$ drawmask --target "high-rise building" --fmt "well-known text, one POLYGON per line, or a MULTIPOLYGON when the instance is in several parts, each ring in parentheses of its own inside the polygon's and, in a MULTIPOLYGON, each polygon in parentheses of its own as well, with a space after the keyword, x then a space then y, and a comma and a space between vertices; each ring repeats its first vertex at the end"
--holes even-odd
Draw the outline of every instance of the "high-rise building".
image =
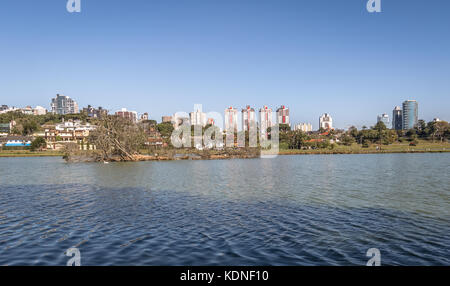
POLYGON ((123 118, 128 119, 135 123, 137 122, 137 112, 135 111, 130 111, 125 108, 123 108, 120 110, 115 112, 115 115, 123 118))
POLYGON ((255 126, 255 131, 256 129, 256 114, 254 108, 251 108, 248 104, 245 109, 242 109, 242 130, 246 132, 248 132, 251 130, 251 126, 255 126))
POLYGON ((267 107, 267 106, 262 107, 264 108, 259 109, 259 114, 260 132, 261 136, 267 138, 268 133, 267 130, 268 128, 273 126, 272 121, 272 109, 267 107))
POLYGON ((205 113, 198 109, 198 110, 195 111, 190 113, 190 123, 192 126, 199 125, 203 127, 205 127, 207 123, 206 113, 205 113))
POLYGON ((333 129, 333 122, 332 118, 328 113, 324 113, 319 119, 319 129, 321 128, 325 130, 329 130, 333 129))
POLYGON ((224 127, 224 131, 226 132, 230 132, 234 133, 237 132, 238 128, 238 110, 232 107, 230 107, 225 110, 224 127))
POLYGON ((403 130, 407 130, 412 129, 417 125, 418 121, 418 102, 414 100, 408 100, 403 102, 403 107, 402 126, 403 130))
POLYGON ((286 124, 290 126, 290 120, 289 113, 289 109, 282 105, 281 107, 277 109, 276 113, 277 117, 277 124, 286 124))
POLYGON ((402 111, 401 107, 397 106, 396 106, 393 111, 392 124, 392 129, 397 130, 402 130, 402 111))
POLYGON ((389 115, 384 113, 384 114, 377 116, 377 123, 379 122, 383 122, 387 129, 388 128, 390 127, 390 122, 389 115))
POLYGON ((301 123, 294 126, 294 131, 311 132, 312 130, 312 124, 310 123, 301 123))
POLYGON ((57 94, 56 96, 57 97, 52 99, 51 103, 51 107, 52 113, 62 115, 79 113, 79 111, 78 104, 72 99, 70 97, 57 94))

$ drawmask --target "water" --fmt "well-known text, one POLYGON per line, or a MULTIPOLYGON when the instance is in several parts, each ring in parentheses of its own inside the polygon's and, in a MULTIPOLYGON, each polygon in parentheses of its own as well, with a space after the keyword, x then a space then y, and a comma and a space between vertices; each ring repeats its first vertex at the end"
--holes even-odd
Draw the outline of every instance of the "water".
POLYGON ((65 265, 70 258, 64 255, 67 248, 76 247, 81 251, 81 265, 365 265, 368 259, 365 255, 369 248, 378 248, 381 252, 381 264, 386 265, 450 265, 450 154, 384 154, 380 155, 345 155, 283 156, 272 159, 152 162, 97 164, 68 164, 59 158, 0 158, 0 265, 65 265))

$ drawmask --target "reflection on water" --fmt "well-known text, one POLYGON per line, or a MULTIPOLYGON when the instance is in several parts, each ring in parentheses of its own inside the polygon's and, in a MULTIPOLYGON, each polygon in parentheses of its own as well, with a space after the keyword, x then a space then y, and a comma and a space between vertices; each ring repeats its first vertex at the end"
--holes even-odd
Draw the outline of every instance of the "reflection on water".
POLYGON ((58 158, 0 158, 0 265, 65 265, 68 259, 63 253, 70 247, 79 247, 83 265, 365 265, 367 248, 379 248, 382 254, 382 264, 405 265, 448 265, 450 254, 448 249, 450 228, 450 167, 449 154, 386 154, 380 155, 284 156, 274 159, 153 162, 96 164, 68 164, 58 158))

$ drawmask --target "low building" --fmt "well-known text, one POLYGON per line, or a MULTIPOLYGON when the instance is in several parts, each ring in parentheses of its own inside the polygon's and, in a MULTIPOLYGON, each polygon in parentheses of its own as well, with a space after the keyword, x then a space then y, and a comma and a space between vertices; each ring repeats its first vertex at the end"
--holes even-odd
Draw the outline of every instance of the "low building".
POLYGON ((171 122, 172 122, 172 116, 162 116, 162 123, 171 122))
POLYGON ((78 121, 69 121, 60 124, 54 125, 49 125, 43 126, 45 135, 44 137, 47 143, 47 149, 53 149, 58 150, 62 148, 66 143, 75 143, 80 145, 80 149, 93 149, 96 147, 88 145, 88 139, 90 132, 96 129, 96 126, 89 124, 82 124, 78 121))
POLYGON ((312 130, 313 128, 311 123, 301 123, 294 126, 294 131, 310 132, 314 131, 312 130))
POLYGON ((0 139, 0 145, 4 146, 5 147, 27 147, 31 146, 32 138, 33 137, 23 136, 9 136, 1 138, 0 139))
POLYGON ((88 107, 83 108, 82 113, 86 114, 88 117, 93 118, 101 118, 108 115, 108 110, 105 109, 101 107, 95 108, 90 105, 86 106, 88 107))
POLYGON ((149 120, 149 114, 147 113, 145 113, 141 115, 140 120, 141 121, 145 121, 149 120))
POLYGON ((115 115, 123 118, 128 119, 135 123, 137 122, 137 117, 138 119, 137 112, 135 111, 130 111, 125 108, 120 109, 122 110, 116 111, 115 115))
POLYGON ((10 123, 1 123, 0 126, 0 134, 8 134, 10 133, 12 128, 12 124, 10 123))
POLYGON ((47 114, 47 109, 41 106, 36 106, 33 110, 33 114, 36 115, 43 115, 47 114))

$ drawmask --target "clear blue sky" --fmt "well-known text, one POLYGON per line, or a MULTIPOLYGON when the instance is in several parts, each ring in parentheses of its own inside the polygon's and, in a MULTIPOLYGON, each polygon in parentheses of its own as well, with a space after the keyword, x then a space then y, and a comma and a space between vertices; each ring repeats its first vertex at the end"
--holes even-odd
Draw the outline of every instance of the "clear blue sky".
POLYGON ((204 111, 222 111, 229 106, 241 108, 248 104, 258 108, 265 104, 275 108, 283 104, 291 108, 292 122, 311 122, 317 129, 319 116, 326 111, 332 115, 337 127, 374 125, 377 115, 385 112, 390 115, 394 106, 407 99, 419 100, 419 117, 428 120, 438 117, 450 121, 450 0, 382 0, 383 13, 371 14, 366 11, 366 0, 113 0, 82 0, 82 12, 71 14, 66 11, 66 0, 4 0, 0 8, 0 103, 12 106, 39 105, 49 108, 50 98, 59 93, 73 97, 81 106, 100 105, 114 111, 122 107, 150 114, 151 118, 161 121, 161 115, 170 115, 177 111, 191 111, 195 103, 203 104, 204 111))

